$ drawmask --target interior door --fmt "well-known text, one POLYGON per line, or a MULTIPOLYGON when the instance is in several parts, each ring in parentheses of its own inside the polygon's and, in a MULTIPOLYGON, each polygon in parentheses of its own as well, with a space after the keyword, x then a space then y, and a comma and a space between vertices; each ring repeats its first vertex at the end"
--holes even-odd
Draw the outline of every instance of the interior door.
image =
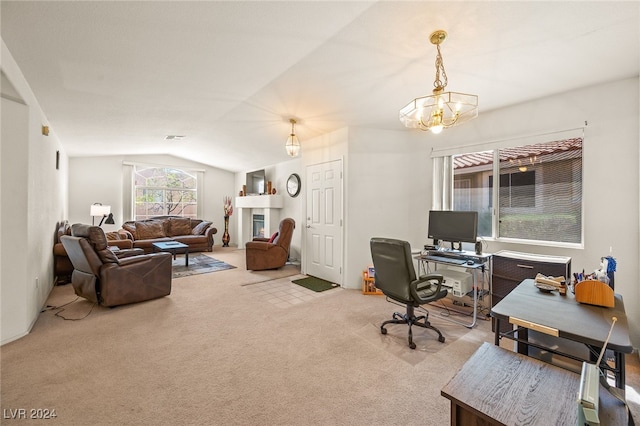
POLYGON ((342 285, 343 230, 342 223, 342 159, 329 162, 308 166, 306 170, 306 192, 305 257, 305 273, 337 284, 342 285))

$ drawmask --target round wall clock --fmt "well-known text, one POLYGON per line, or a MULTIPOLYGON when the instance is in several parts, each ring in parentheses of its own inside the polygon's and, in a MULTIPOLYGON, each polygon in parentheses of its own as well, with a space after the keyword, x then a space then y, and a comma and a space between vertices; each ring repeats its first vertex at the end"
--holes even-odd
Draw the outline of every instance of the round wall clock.
POLYGON ((288 194, 292 197, 295 197, 299 195, 301 188, 301 182, 300 177, 298 174, 294 173, 289 176, 289 177, 286 184, 288 194))

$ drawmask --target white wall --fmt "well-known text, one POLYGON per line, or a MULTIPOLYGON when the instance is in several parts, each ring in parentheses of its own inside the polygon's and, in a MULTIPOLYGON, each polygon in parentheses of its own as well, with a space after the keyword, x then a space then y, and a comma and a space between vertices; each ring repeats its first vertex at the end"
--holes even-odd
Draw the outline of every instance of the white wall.
POLYGON ((408 132, 390 130, 349 128, 349 137, 348 202, 346 208, 348 227, 347 237, 349 249, 347 255, 347 274, 344 286, 350 288, 361 288, 361 272, 372 263, 370 253, 369 242, 372 237, 384 237, 408 240, 414 248, 420 249, 426 241, 426 218, 431 198, 427 196, 427 188, 431 185, 430 164, 425 146, 421 141, 410 138, 408 132))
POLYGON ((66 156, 52 126, 49 136, 42 135, 42 125, 49 124, 23 75, 3 41, 2 44, 2 130, 2 137, 0 147, 0 164, 2 171, 0 181, 0 200, 2 206, 0 216, 0 282, 0 296, 2 312, 0 334, 0 343, 4 344, 27 334, 33 325, 54 284, 52 250, 58 224, 66 218, 68 172, 66 156), (60 152, 60 168, 56 171, 56 151, 60 152))
POLYGON ((91 204, 99 202, 105 205, 111 205, 111 210, 114 215, 115 225, 102 225, 105 231, 118 230, 123 222, 123 162, 181 167, 204 170, 204 200, 203 207, 204 211, 198 214, 199 218, 213 222, 219 231, 214 236, 214 245, 221 245, 221 239, 224 228, 223 196, 234 194, 234 173, 168 155, 147 155, 141 156, 72 157, 69 161, 69 223, 92 223, 92 218, 89 214, 91 204))

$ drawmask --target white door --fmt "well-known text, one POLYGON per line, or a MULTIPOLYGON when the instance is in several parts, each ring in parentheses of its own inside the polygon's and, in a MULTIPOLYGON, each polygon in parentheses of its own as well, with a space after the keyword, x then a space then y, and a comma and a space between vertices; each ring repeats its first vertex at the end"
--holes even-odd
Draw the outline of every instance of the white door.
POLYGON ((307 274, 335 283, 342 285, 342 253, 343 249, 342 214, 342 160, 335 161, 308 166, 306 170, 306 213, 305 236, 305 270, 307 274))

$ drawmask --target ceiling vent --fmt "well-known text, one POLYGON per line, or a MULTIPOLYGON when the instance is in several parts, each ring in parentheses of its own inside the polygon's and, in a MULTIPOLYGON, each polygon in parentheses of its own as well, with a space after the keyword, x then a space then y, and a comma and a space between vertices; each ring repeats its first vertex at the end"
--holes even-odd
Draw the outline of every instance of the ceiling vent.
POLYGON ((181 135, 167 135, 165 138, 165 140, 181 140, 185 138, 187 136, 181 135))

